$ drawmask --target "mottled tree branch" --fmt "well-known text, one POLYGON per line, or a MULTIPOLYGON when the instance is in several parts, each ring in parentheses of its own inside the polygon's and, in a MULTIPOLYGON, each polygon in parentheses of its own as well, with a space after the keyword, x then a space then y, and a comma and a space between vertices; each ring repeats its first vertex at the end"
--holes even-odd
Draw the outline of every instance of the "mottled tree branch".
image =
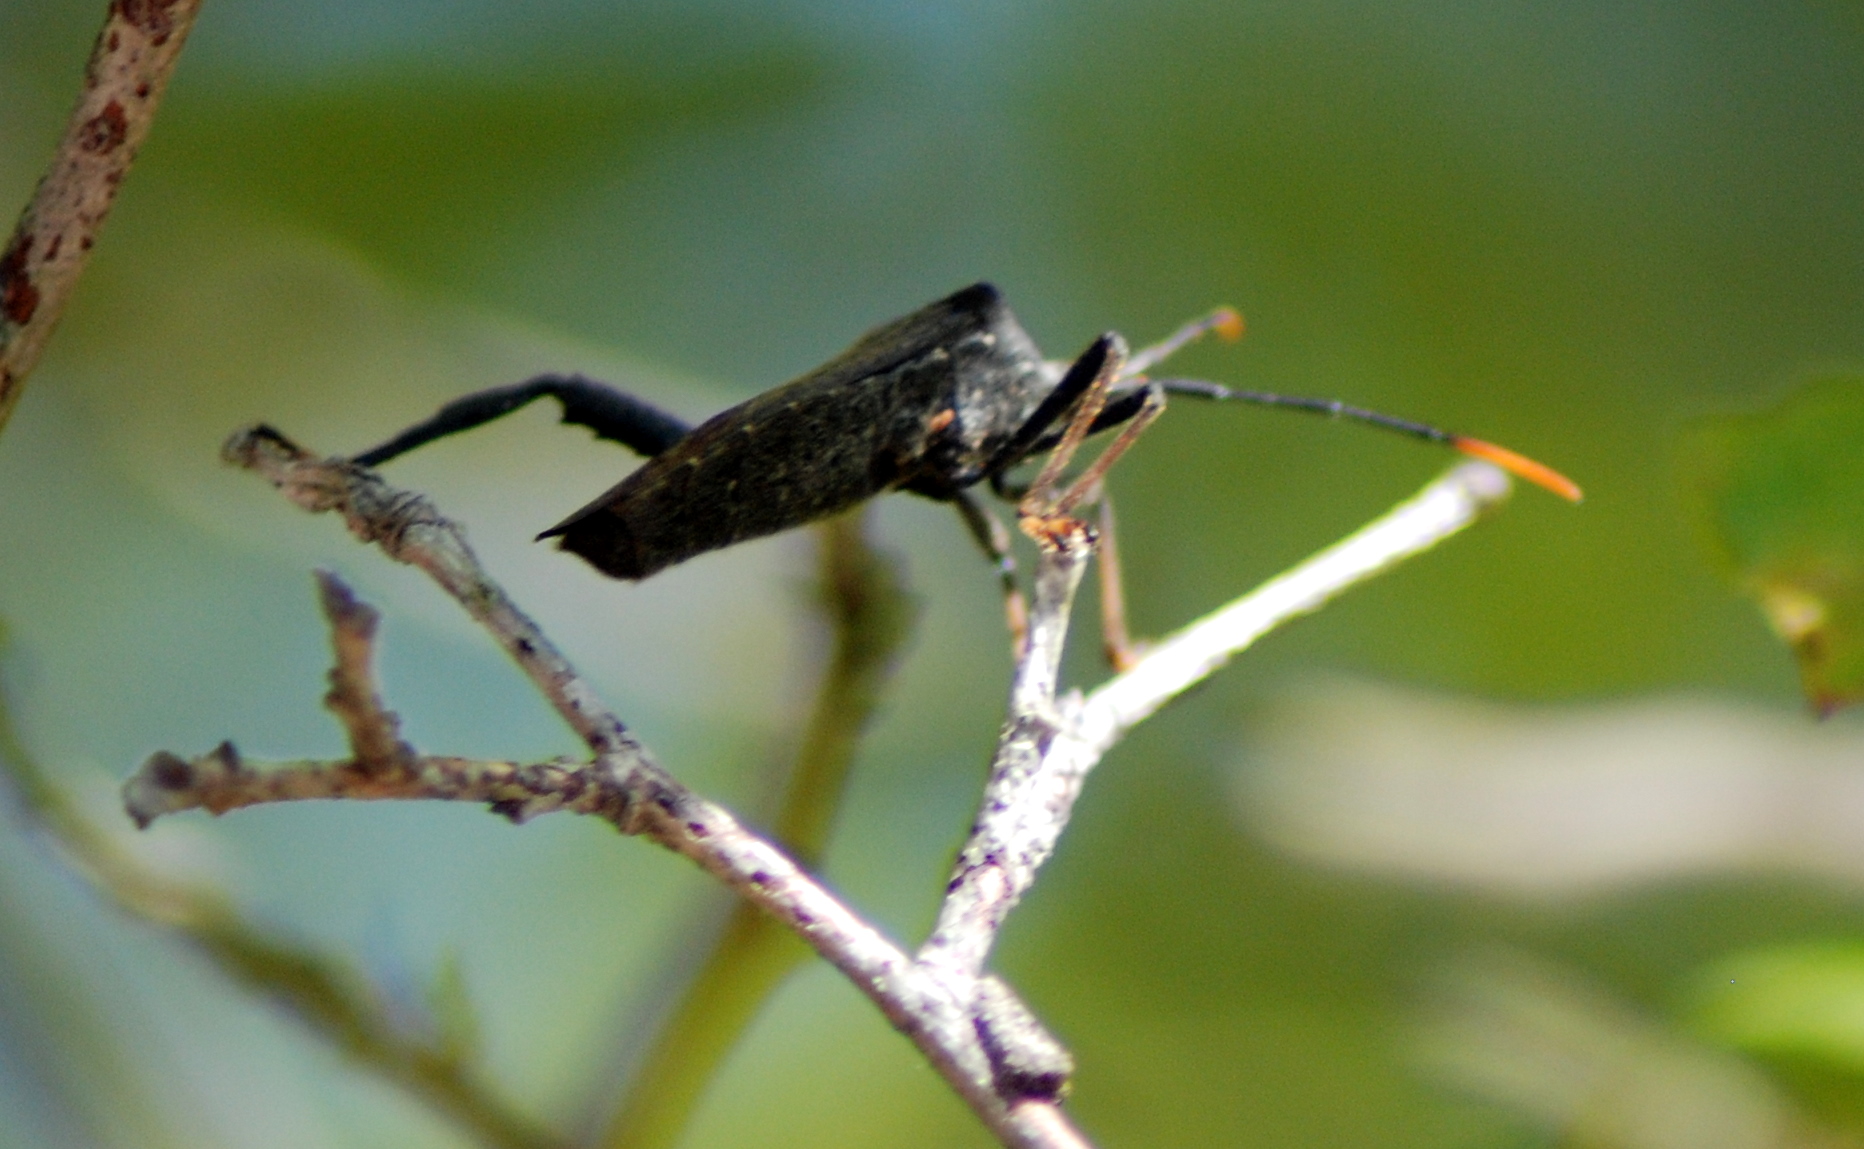
POLYGON ((200 8, 200 0, 112 0, 85 72, 83 88, 53 160, 0 253, 0 429, 4 428, 85 266, 98 233, 147 134, 186 37, 200 8))

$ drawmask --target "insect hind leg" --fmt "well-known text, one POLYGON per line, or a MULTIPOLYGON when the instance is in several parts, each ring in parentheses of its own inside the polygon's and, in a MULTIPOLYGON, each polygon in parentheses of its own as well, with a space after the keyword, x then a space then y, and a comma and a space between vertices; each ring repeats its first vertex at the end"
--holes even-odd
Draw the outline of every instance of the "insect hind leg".
POLYGON ((692 425, 656 407, 609 385, 578 375, 544 374, 519 383, 475 392, 450 402, 426 420, 412 426, 379 445, 353 456, 353 461, 372 468, 433 441, 483 425, 547 396, 557 399, 562 409, 561 422, 587 427, 599 437, 617 442, 647 458, 662 453, 686 436, 692 425))
POLYGON ((969 532, 996 568, 1004 601, 1006 624, 1011 634, 1013 657, 1020 657, 1027 637, 1028 625, 1028 610, 1026 601, 1017 582, 1017 568, 1011 548, 1011 537, 1003 523, 976 499, 961 490, 951 500, 958 510, 969 532))
POLYGON ((1150 643, 1132 638, 1127 623, 1123 576, 1116 536, 1114 511, 1111 500, 1101 491, 1097 497, 1099 515, 1097 553, 1102 645, 1105 658, 1117 674, 1133 668, 1149 647, 1150 643))

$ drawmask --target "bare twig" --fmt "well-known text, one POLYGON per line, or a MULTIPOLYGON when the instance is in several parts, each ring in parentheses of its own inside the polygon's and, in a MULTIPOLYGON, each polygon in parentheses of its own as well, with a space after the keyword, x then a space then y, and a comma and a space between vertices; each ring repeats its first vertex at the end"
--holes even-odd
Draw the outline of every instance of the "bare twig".
POLYGON ((379 613, 356 598, 348 586, 331 572, 319 571, 317 577, 321 605, 331 628, 334 658, 325 704, 344 726, 357 765, 370 772, 386 772, 413 759, 414 750, 399 738, 399 719, 382 704, 374 679, 373 652, 379 613))
POLYGON ((1279 624, 1314 610, 1343 591, 1460 531, 1508 496, 1508 476, 1484 462, 1462 463, 1374 523, 1229 605, 1158 643, 1137 663, 1087 696, 1055 697, 1061 635, 1053 629, 1058 619, 1065 627, 1067 604, 1079 575, 1079 557, 1064 547, 1045 547, 1039 565, 1029 654, 1018 668, 1011 705, 979 816, 964 848, 934 930, 920 952, 920 960, 980 972, 999 928, 1055 846, 1088 771, 1128 730, 1279 624))
POLYGON ((85 817, 28 753, 11 727, 4 696, 0 694, 0 763, 19 795, 24 812, 49 835, 76 870, 125 913, 174 933, 215 965, 221 973, 275 1003, 365 1067, 421 1097, 495 1149, 565 1149, 562 1142, 503 1105, 467 1063, 456 1042, 396 1025, 395 1015, 363 975, 346 962, 278 939, 245 919, 219 891, 166 878, 146 869, 85 817))
POLYGON ((151 756, 122 788, 127 813, 143 828, 161 817, 198 808, 215 814, 270 803, 327 799, 368 800, 442 800, 486 803, 493 811, 520 823, 547 812, 601 813, 602 794, 588 782, 590 767, 585 763, 554 761, 526 764, 504 761, 416 755, 387 766, 352 758, 250 762, 230 743, 223 743, 207 753, 188 759, 163 751, 151 756))
POLYGON ((77 281, 120 186, 149 131, 164 90, 200 6, 200 0, 113 0, 87 66, 83 89, 54 158, 0 254, 0 430, 4 427, 77 281))
POLYGON ((439 799, 488 803, 491 809, 518 822, 561 808, 596 813, 604 798, 599 788, 588 785, 586 764, 558 761, 530 764, 418 755, 398 735, 398 718, 382 704, 374 684, 373 651, 378 615, 332 573, 318 572, 320 600, 331 627, 334 661, 325 703, 345 728, 353 756, 342 760, 305 760, 257 765, 246 762, 230 742, 190 761, 164 752, 152 756, 123 786, 125 809, 140 827, 166 815, 200 807, 216 814, 252 805, 316 799, 439 799))
MULTIPOLYGON (((874 1001, 893 1025, 909 1038, 1005 1145, 1040 1149, 1083 1143, 1050 1100, 1003 1096, 976 1025, 977 981, 957 979, 918 964, 810 877, 783 851, 747 830, 725 809, 697 795, 667 774, 531 622, 479 566, 460 530, 421 496, 391 488, 374 472, 341 459, 319 460, 269 428, 254 428, 235 435, 224 451, 229 461, 260 473, 304 510, 340 512, 355 536, 428 573, 489 631, 596 755, 592 764, 568 774, 572 795, 552 789, 539 809, 570 809, 603 817, 625 833, 643 835, 690 859, 784 924, 874 1001)), ((181 795, 207 780, 184 776, 174 755, 157 755, 125 786, 132 797, 160 784, 153 776, 171 770, 181 795)), ((331 776, 342 765, 322 763, 270 768, 265 775, 331 776)), ((298 784, 273 781, 281 791, 298 784)))
POLYGON ((1241 598, 1155 644, 1134 667, 1091 692, 1082 710, 1081 737, 1101 752, 1174 697, 1211 674, 1276 626, 1318 609, 1337 595, 1458 533, 1498 507, 1512 491, 1508 474, 1486 462, 1472 461, 1457 464, 1417 494, 1372 523, 1241 598))
MULTIPOLYGON (((911 603, 893 559, 871 547, 865 532, 866 515, 859 510, 826 521, 817 528, 821 610, 833 630, 833 649, 772 824, 772 833, 801 864, 813 866, 824 848, 861 735, 873 717, 911 623, 911 603)), ((768 996, 809 953, 779 923, 746 901, 735 902, 723 927, 709 941, 710 949, 626 1084, 625 1097, 594 1145, 611 1149, 655 1149, 676 1144, 706 1086, 768 996)))

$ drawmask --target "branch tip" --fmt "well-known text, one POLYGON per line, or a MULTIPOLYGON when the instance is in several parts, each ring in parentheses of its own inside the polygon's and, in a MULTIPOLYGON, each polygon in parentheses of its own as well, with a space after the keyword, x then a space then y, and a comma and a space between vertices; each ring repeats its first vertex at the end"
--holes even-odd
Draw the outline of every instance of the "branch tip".
POLYGON ((320 604, 333 629, 352 634, 366 642, 372 642, 380 619, 379 611, 361 600, 347 582, 334 572, 326 569, 319 569, 313 573, 318 586, 320 604))

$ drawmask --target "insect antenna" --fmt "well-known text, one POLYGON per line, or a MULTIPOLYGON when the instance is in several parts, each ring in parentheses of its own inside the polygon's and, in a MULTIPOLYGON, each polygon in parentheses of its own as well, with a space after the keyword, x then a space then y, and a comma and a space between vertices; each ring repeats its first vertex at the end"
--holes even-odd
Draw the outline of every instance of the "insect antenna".
MULTIPOLYGON (((1289 409, 1363 423, 1427 441, 1439 443, 1498 466, 1524 480, 1576 503, 1583 499, 1583 491, 1569 478, 1540 462, 1493 443, 1334 400, 1231 388, 1208 381, 1176 378, 1150 381, 1169 394, 1289 409)), ((1125 406, 1116 400, 1102 417, 1103 421, 1122 412, 1125 406)))
POLYGON ((1245 322, 1241 314, 1229 307, 1220 307, 1207 315, 1186 324, 1164 340, 1133 353, 1122 370, 1122 378, 1128 379, 1140 376, 1187 345, 1213 333, 1225 340, 1233 342, 1242 338, 1245 332, 1245 322))

